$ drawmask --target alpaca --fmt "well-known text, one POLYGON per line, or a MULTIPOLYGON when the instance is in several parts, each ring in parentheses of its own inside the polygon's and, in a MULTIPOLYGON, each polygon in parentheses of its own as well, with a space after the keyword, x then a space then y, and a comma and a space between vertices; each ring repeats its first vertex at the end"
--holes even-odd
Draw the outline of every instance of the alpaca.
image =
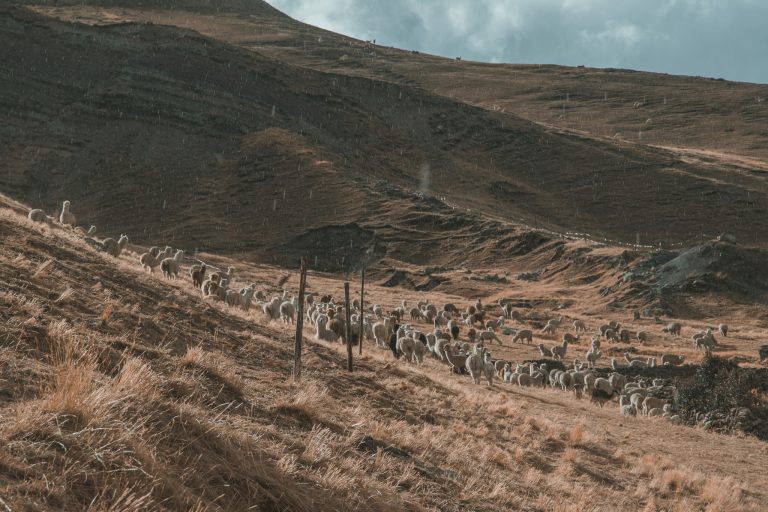
POLYGON ((40 209, 32 209, 28 215, 28 219, 35 222, 45 223, 52 226, 54 219, 51 217, 46 215, 44 211, 40 209))
POLYGON ((232 283, 232 279, 234 275, 235 269, 235 268, 230 266, 229 268, 228 266, 227 272, 219 271, 215 272, 220 278, 221 280, 225 280, 232 283))
POLYGON ((87 231, 82 227, 79 226, 74 229, 77 234, 81 236, 86 236, 91 237, 95 235, 96 231, 96 227, 95 225, 91 225, 89 229, 87 231))
POLYGON ((154 270, 160 263, 160 258, 150 252, 147 252, 140 255, 139 260, 143 270, 148 270, 152 274, 154 270))
POLYGON ((469 371, 473 381, 475 384, 479 384, 484 372, 485 364, 485 359, 484 355, 485 349, 479 346, 476 346, 474 352, 468 356, 465 361, 465 366, 469 371))
POLYGON ((209 278, 204 281, 201 286, 201 290, 204 298, 205 297, 213 296, 214 298, 218 297, 218 293, 220 285, 220 277, 216 274, 212 274, 209 278))
POLYGON ((173 258, 167 258, 163 259, 160 265, 162 273, 166 278, 170 278, 172 276, 177 277, 180 269, 180 264, 182 257, 183 259, 184 251, 182 250, 177 250, 177 251, 173 258))
POLYGON ((68 225, 73 228, 75 227, 76 223, 76 217, 70 211, 70 201, 65 200, 62 207, 62 211, 60 215, 60 223, 63 225, 68 225))
POLYGON ((288 301, 283 301, 279 308, 280 314, 283 321, 287 323, 295 324, 296 308, 292 302, 288 301))
POLYGON ((200 266, 196 265, 190 268, 190 275, 193 281, 193 286, 197 288, 201 287, 204 280, 207 268, 206 264, 202 263, 200 266))
POLYGON ((121 235, 120 239, 117 241, 113 238, 108 238, 104 239, 101 243, 101 247, 103 251, 110 255, 114 257, 118 257, 129 241, 128 237, 125 235, 121 235))

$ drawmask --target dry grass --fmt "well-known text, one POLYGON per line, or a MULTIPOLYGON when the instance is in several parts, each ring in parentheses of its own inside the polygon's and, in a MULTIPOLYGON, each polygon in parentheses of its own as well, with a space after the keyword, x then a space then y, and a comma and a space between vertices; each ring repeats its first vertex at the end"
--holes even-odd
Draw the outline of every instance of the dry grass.
POLYGON ((63 302, 68 299, 74 294, 74 290, 72 288, 68 287, 59 295, 59 297, 54 302, 59 303, 63 302))
POLYGON ((563 452, 562 461, 569 463, 573 463, 577 461, 578 455, 577 451, 571 447, 567 447, 563 452))
POLYGON ((32 275, 32 279, 38 279, 47 275, 48 274, 53 263, 53 260, 49 259, 42 263, 32 275))
POLYGON ((585 426, 583 423, 579 422, 572 427, 568 433, 568 444, 575 447, 580 445, 584 442, 585 436, 585 426))
POLYGON ((649 478, 635 493, 637 497, 647 497, 651 495, 658 499, 677 501, 685 504, 696 510, 701 509, 709 511, 750 511, 759 509, 753 501, 747 499, 742 486, 731 477, 716 477, 704 475, 700 472, 688 467, 679 467, 667 458, 656 455, 644 455, 638 459, 635 468, 635 472, 649 478))
POLYGON ((218 382, 231 393, 237 396, 242 396, 245 386, 244 382, 233 369, 233 365, 227 362, 223 356, 206 351, 202 347, 198 346, 189 348, 184 356, 179 359, 179 365, 183 367, 200 369, 215 381, 218 382))
MULTIPOLYGON (((753 500, 741 478, 719 480, 654 456, 659 438, 634 441, 651 454, 642 459, 604 443, 600 436, 614 428, 615 414, 571 402, 572 398, 556 391, 524 390, 498 385, 492 388, 472 386, 433 362, 418 367, 393 364, 388 353, 367 346, 365 360, 356 360, 356 372, 347 374, 341 345, 306 343, 302 382, 290 383, 291 328, 267 323, 259 313, 231 309, 216 303, 205 307, 184 280, 168 283, 141 273, 129 255, 116 263, 132 283, 118 282, 100 254, 86 252, 83 266, 69 265, 48 275, 62 290, 74 290, 84 276, 102 268, 99 290, 61 295, 25 285, 38 266, 12 266, 27 236, 55 237, 49 253, 34 254, 36 261, 67 260, 68 250, 81 250, 81 241, 16 226, 25 236, 9 240, 10 251, 0 251, 0 273, 22 275, 0 294, 0 320, 13 329, 14 339, 0 347, 0 382, 20 381, 0 403, 0 476, 4 477, 3 498, 14 511, 28 506, 41 510, 243 510, 248 509, 313 510, 505 510, 516 509, 595 510, 653 507, 668 509, 750 510, 753 500), (114 305, 103 323, 105 303, 114 305), (615 480, 602 480, 602 473, 616 475, 615 480), (586 488, 592 501, 583 501, 586 488)), ((314 286, 333 289, 339 282, 313 276, 314 286)), ((657 430, 678 428, 659 421, 646 427, 657 430)), ((372 286, 371 296, 382 301, 389 296, 372 286)))
POLYGON ((104 327, 108 322, 114 310, 114 304, 110 303, 106 303, 103 308, 100 317, 101 323, 104 327))

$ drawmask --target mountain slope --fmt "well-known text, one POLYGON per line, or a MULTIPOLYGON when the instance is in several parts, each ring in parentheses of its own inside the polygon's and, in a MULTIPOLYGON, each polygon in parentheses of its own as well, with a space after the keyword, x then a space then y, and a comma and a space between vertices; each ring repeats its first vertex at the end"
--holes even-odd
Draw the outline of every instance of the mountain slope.
MULTIPOLYGON (((3 44, 14 49, 6 63, 7 86, 2 92, 5 173, 0 174, 1 189, 49 210, 64 197, 74 201, 84 223, 93 221, 105 232, 122 229, 139 241, 166 239, 209 250, 272 253, 309 230, 355 223, 389 243, 394 238, 373 228, 385 217, 400 237, 414 243, 405 226, 415 191, 442 199, 430 206, 449 218, 458 206, 504 223, 518 223, 644 244, 689 244, 728 230, 747 243, 762 245, 768 241, 768 228, 756 220, 766 209, 768 194, 760 172, 731 172, 654 147, 622 144, 549 129, 508 113, 494 112, 436 95, 419 86, 318 71, 272 59, 246 49, 245 32, 261 22, 257 46, 296 22, 273 13, 259 11, 250 18, 237 14, 79 6, 38 10, 89 21, 91 15, 106 27, 64 23, 21 10, 3 10, 3 44), (192 27, 215 38, 227 34, 238 47, 179 28, 133 23, 141 20, 192 27)), ((289 32, 281 44, 298 45, 289 32)))
MULTIPOLYGON (((342 346, 311 341, 305 331, 302 382, 291 384, 292 328, 269 322, 255 308, 248 312, 204 301, 186 278, 170 281, 142 272, 132 250, 115 259, 97 252, 68 231, 32 224, 24 216, 27 207, 0 196, 0 323, 0 500, 10 510, 248 510, 499 510, 616 510, 641 507, 746 511, 759 510, 767 497, 760 456, 765 444, 754 439, 723 436, 653 418, 620 418, 614 407, 602 409, 557 390, 524 389, 497 382, 493 388, 472 385, 467 375, 455 375, 431 360, 420 366, 395 363, 388 351, 366 344, 364 358, 355 357, 355 373, 345 371, 342 346)), ((269 296, 284 287, 295 290, 297 275, 288 275, 276 282, 277 269, 230 260, 238 269, 237 287, 252 278, 269 296)), ((342 281, 311 272, 308 281, 310 291, 340 296, 342 281)), ((405 296, 401 292, 370 285, 367 296, 390 308, 405 296)), ((407 293, 407 300, 466 301, 460 297, 407 293)), ((502 347, 516 358, 533 346, 502 347)))

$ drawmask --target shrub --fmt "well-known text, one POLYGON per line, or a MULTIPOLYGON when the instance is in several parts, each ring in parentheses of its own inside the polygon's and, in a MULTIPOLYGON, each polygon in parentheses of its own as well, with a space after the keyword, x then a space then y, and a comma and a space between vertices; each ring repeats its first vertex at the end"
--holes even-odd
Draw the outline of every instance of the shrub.
POLYGON ((768 377, 765 372, 740 367, 734 362, 714 357, 707 357, 699 368, 690 384, 678 384, 675 402, 678 414, 682 422, 691 425, 697 424, 703 414, 709 424, 725 430, 743 430, 763 437, 763 429, 755 429, 754 426, 760 423, 755 419, 768 416, 768 406, 761 400, 760 390, 768 387, 768 377))

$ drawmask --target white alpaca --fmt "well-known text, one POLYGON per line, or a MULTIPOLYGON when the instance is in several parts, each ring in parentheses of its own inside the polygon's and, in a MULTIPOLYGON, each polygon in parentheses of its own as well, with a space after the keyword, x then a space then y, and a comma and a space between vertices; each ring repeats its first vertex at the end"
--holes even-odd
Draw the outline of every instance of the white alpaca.
POLYGON ((280 309, 281 301, 279 297, 275 297, 269 302, 267 302, 262 305, 263 313, 267 316, 269 320, 276 320, 280 315, 280 309))
POLYGON ((141 254, 139 260, 143 270, 149 270, 151 274, 157 266, 161 264, 161 259, 149 252, 141 254))
POLYGON ((177 277, 180 269, 180 264, 184 254, 184 250, 178 250, 173 258, 167 258, 163 259, 160 265, 162 273, 166 278, 170 278, 172 276, 177 277))
POLYGON ((70 211, 70 201, 65 200, 62 207, 62 211, 60 215, 60 223, 63 225, 68 225, 74 228, 76 224, 76 218, 70 211))
POLYGON ((485 366, 484 348, 476 345, 474 352, 466 358, 465 365, 469 372, 474 383, 479 384, 484 372, 485 366))
POLYGON ((221 280, 226 280, 227 282, 231 282, 234 275, 235 269, 236 268, 229 266, 226 273, 221 271, 217 271, 216 274, 218 274, 221 280))
POLYGON ((52 225, 54 219, 51 217, 46 215, 44 211, 40 209, 32 209, 28 215, 28 219, 35 222, 45 223, 49 225, 52 225))
POLYGON ((288 301, 284 301, 280 306, 280 315, 284 323, 295 324, 296 308, 292 302, 288 301))

